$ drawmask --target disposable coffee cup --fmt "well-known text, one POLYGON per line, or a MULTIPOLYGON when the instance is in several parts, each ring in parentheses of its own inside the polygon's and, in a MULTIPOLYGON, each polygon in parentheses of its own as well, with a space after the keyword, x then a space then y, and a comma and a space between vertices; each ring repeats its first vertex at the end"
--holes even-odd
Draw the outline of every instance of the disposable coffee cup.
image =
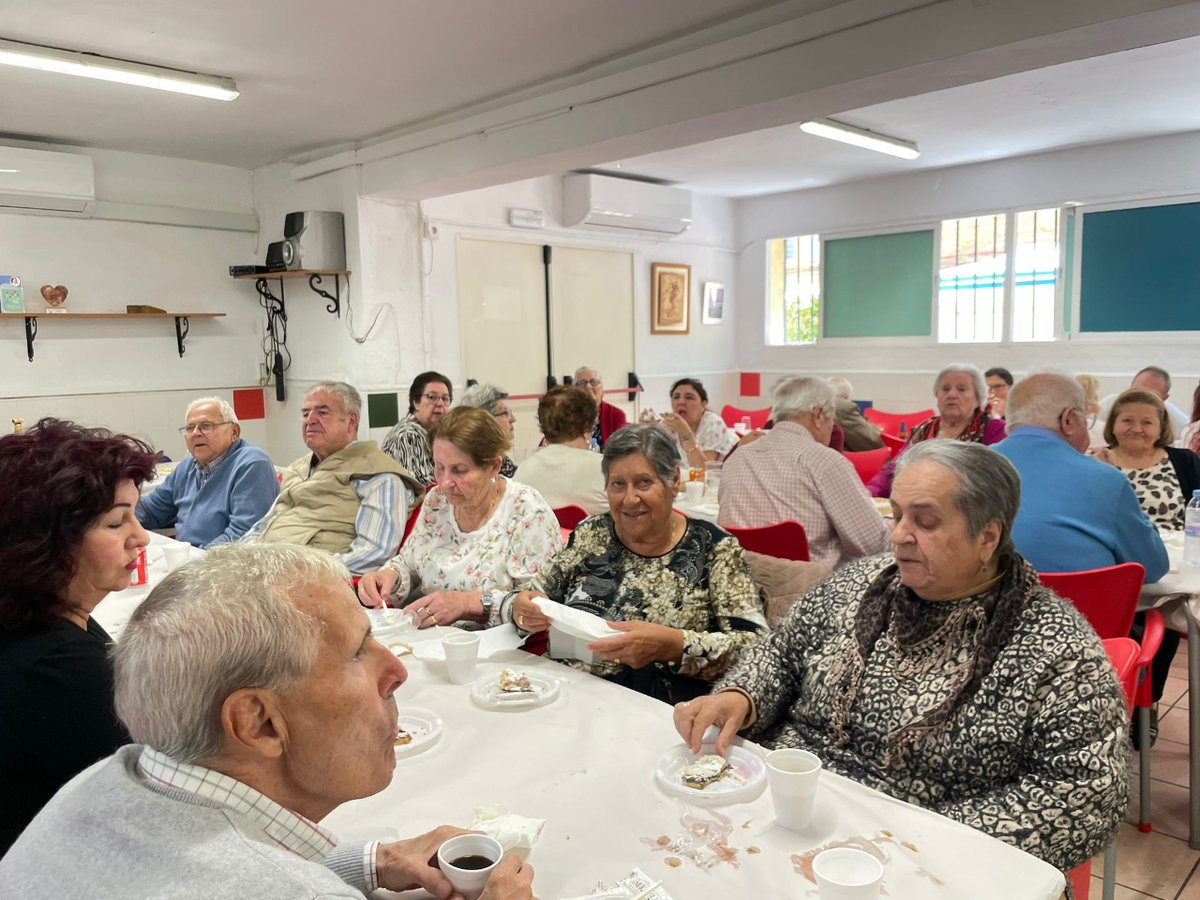
POLYGON ((493 870, 503 856, 503 849, 499 842, 493 838, 482 834, 463 834, 449 839, 440 846, 437 852, 438 865, 456 890, 468 900, 477 900, 493 870))
POLYGON ((795 830, 807 828, 810 823, 822 765, 821 760, 814 754, 808 751, 788 748, 771 751, 765 759, 769 784, 777 821, 783 827, 795 830))
POLYGON ((451 682, 461 684, 471 682, 477 663, 480 637, 477 633, 456 631, 443 637, 442 643, 446 659, 449 678, 451 682))
POLYGON ((191 546, 181 542, 173 542, 168 544, 163 544, 163 553, 166 566, 168 572, 173 571, 189 561, 191 546))
POLYGON ((837 847, 820 852, 813 860, 813 873, 817 883, 820 900, 874 900, 879 897, 883 874, 883 866, 876 857, 862 850, 845 847, 837 847))
POLYGON ((704 494, 704 483, 696 481, 690 481, 684 485, 685 490, 686 500, 690 503, 696 504, 701 502, 704 494))

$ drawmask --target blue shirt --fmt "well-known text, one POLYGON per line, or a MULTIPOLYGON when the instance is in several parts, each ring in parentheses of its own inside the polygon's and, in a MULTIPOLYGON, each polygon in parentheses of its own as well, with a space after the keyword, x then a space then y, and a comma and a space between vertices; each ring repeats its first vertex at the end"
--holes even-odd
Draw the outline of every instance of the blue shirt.
POLYGON ((205 549, 218 544, 239 539, 268 511, 278 493, 278 481, 273 464, 263 451, 238 438, 222 456, 217 465, 210 465, 207 479, 202 479, 200 468, 193 457, 189 456, 172 471, 158 488, 141 500, 137 509, 137 518, 146 528, 163 528, 175 525, 178 539, 205 549))
POLYGON ((1053 430, 1034 426, 1021 426, 991 448, 1011 461, 1021 478, 1021 505, 1013 528, 1013 540, 1018 552, 1041 572, 1070 572, 1104 567, 1134 561, 1145 566, 1145 583, 1157 582, 1169 569, 1169 559, 1157 531, 1143 511, 1127 478, 1118 470, 1078 452, 1053 430))

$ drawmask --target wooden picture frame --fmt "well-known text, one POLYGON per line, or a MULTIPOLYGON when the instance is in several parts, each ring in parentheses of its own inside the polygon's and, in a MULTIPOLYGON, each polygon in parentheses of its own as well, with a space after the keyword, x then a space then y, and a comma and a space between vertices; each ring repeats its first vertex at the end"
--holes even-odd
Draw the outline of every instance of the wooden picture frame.
POLYGON ((653 263, 651 267, 651 334, 688 334, 690 325, 690 265, 679 264, 653 263))
POLYGON ((726 294, 725 287, 722 283, 706 282, 704 286, 702 308, 702 323, 706 325, 718 325, 723 324, 726 294))

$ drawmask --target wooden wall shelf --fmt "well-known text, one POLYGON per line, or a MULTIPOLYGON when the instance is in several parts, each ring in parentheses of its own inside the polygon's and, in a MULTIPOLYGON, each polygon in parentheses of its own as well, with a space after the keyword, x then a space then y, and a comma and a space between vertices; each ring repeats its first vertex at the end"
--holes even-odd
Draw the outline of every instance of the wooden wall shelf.
POLYGON ((28 359, 31 363, 34 359, 34 344, 38 330, 38 319, 174 319, 179 356, 183 358, 185 350, 185 340, 189 331, 191 318, 210 318, 225 317, 224 313, 167 312, 157 313, 76 313, 70 312, 54 313, 23 312, 25 313, 0 313, 0 319, 24 319, 28 359))

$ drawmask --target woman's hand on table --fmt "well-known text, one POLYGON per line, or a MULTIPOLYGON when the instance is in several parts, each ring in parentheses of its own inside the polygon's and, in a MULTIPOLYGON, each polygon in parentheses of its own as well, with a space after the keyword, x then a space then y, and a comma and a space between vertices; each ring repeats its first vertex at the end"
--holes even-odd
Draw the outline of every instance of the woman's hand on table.
POLYGON ((479 900, 531 900, 534 896, 532 890, 533 868, 513 852, 505 855, 489 877, 481 894, 479 900))
POLYGON ((525 591, 517 595, 513 602, 512 609, 513 621, 516 626, 523 631, 531 633, 546 631, 550 626, 551 621, 534 602, 534 598, 543 598, 547 596, 541 592, 525 591))
POLYGON ((361 603, 372 608, 378 608, 384 606, 386 600, 391 594, 399 578, 399 573, 393 569, 385 567, 378 570, 364 574, 359 581, 358 594, 361 603))
POLYGON ((376 868, 379 886, 388 890, 402 892, 420 887, 437 897, 444 899, 458 896, 454 891, 453 885, 437 866, 437 851, 441 844, 455 836, 472 832, 451 826, 440 826, 432 831, 412 839, 379 844, 376 857, 376 868))
POLYGON ((591 642, 585 646, 599 655, 603 660, 638 669, 657 661, 668 662, 678 660, 682 657, 684 642, 683 632, 679 629, 642 621, 612 621, 607 623, 610 628, 625 633, 591 642))
POLYGON ((450 591, 436 591, 416 599, 404 608, 413 615, 417 628, 427 628, 435 625, 448 625, 460 620, 468 619, 482 622, 482 592, 450 591))
POLYGON ((731 740, 742 727, 752 707, 747 696, 738 691, 721 691, 700 698, 675 705, 673 718, 676 729, 693 753, 699 753, 703 736, 710 726, 716 726, 719 732, 716 741, 716 752, 722 756, 726 756, 731 740))

